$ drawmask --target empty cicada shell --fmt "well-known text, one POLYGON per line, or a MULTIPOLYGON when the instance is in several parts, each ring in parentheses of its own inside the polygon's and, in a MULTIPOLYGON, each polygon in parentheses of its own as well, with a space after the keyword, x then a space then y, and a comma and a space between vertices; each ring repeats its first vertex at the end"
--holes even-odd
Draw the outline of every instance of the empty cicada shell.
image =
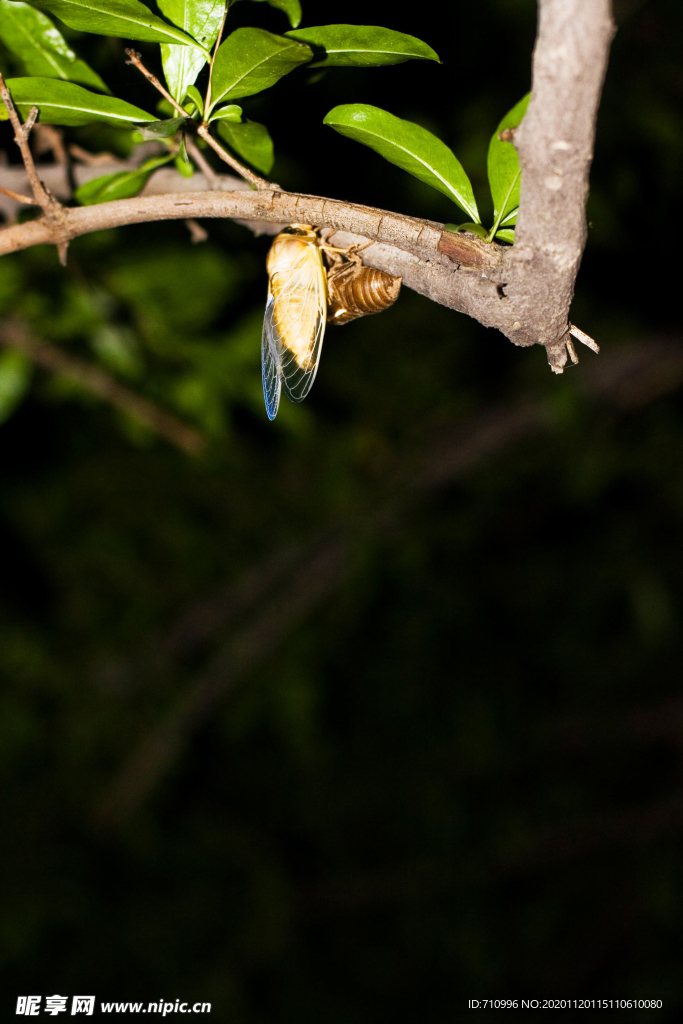
POLYGON ((340 258, 335 259, 327 272, 328 298, 328 323, 340 325, 362 316, 381 312, 393 304, 399 296, 402 279, 372 268, 365 267, 353 251, 349 250, 340 258))

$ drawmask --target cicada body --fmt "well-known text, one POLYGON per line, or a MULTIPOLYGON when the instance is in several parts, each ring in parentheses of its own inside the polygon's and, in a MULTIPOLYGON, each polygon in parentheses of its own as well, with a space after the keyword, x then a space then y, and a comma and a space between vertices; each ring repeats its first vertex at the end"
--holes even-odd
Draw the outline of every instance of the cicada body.
POLYGON ((269 251, 266 264, 269 277, 269 288, 262 335, 262 375, 265 403, 269 419, 275 419, 282 389, 293 402, 301 402, 309 392, 317 372, 328 315, 331 323, 342 324, 361 316, 381 312, 396 301, 401 287, 401 279, 363 265, 355 247, 344 250, 322 243, 315 229, 309 225, 293 224, 276 236, 269 251), (323 250, 330 266, 324 267, 323 250))
POLYGON ((327 317, 327 285, 322 253, 315 230, 310 225, 292 225, 276 236, 270 249, 266 264, 269 277, 269 289, 262 336, 262 374, 265 403, 269 419, 275 419, 282 389, 293 402, 300 402, 306 397, 314 381, 319 363, 327 317))
POLYGON ((329 308, 328 312, 329 322, 340 325, 362 316, 381 312, 393 304, 398 297, 401 286, 401 279, 372 268, 365 267, 357 256, 350 253, 345 258, 336 260, 329 269, 327 274, 329 308))

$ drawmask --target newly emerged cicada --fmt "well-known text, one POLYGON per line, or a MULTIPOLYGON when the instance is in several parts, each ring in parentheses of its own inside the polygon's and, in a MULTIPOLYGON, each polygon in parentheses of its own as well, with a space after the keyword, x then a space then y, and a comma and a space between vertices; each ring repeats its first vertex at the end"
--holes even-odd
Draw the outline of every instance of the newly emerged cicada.
POLYGON ((267 415, 272 421, 276 416, 282 388, 292 401, 299 402, 305 398, 313 384, 319 363, 327 316, 327 286, 325 268, 317 234, 311 225, 293 224, 277 235, 269 251, 266 266, 269 277, 269 288, 262 335, 262 378, 267 415))
POLYGON ((318 369, 329 308, 329 322, 342 324, 361 316, 382 311, 397 299, 402 279, 363 266, 355 247, 345 250, 326 245, 311 225, 292 224, 277 235, 271 246, 266 263, 269 279, 269 288, 262 335, 262 377, 267 416, 272 420, 276 416, 282 389, 293 402, 301 402, 310 391, 318 369), (324 266, 323 250, 328 257, 329 267, 324 266))

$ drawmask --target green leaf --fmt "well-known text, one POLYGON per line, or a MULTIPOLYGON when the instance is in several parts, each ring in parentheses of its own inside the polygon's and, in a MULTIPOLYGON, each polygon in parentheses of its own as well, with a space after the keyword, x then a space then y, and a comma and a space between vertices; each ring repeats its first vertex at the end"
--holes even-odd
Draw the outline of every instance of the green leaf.
POLYGON ((185 125, 188 120, 187 118, 181 117, 155 121, 145 124, 135 125, 144 141, 153 141, 162 138, 171 138, 185 125))
MULTIPOLYGON (((25 119, 33 105, 40 109, 39 122, 69 126, 78 126, 96 122, 104 122, 115 127, 134 127, 140 122, 157 120, 154 116, 135 106, 117 98, 95 94, 75 84, 50 78, 37 77, 13 78, 7 81, 15 105, 25 119)), ((0 107, 0 121, 9 119, 3 103, 0 107)))
POLYGON ((0 423, 4 422, 11 416, 26 392, 31 378, 32 367, 28 359, 19 352, 10 350, 0 353, 0 423))
POLYGON ((342 24, 313 27, 286 32, 286 36, 307 43, 314 49, 315 61, 311 66, 354 66, 359 67, 397 64, 412 59, 439 61, 438 55, 427 44, 412 36, 381 27, 349 25, 342 24))
MULTIPOLYGON (((194 175, 194 165, 188 159, 184 159, 180 153, 175 158, 175 164, 176 168, 183 177, 190 178, 194 175)), ((184 156, 187 156, 186 152, 184 156)))
POLYGON ((165 119, 176 118, 177 113, 173 105, 167 99, 160 99, 155 106, 156 111, 165 119))
POLYGON ((48 17, 27 4, 8 0, 0 0, 0 39, 10 51, 22 60, 28 74, 71 81, 96 88, 107 93, 111 92, 97 73, 77 57, 64 38, 48 17))
POLYGON ((397 117, 379 108, 365 104, 344 104, 336 107, 325 116, 324 122, 342 134, 368 146, 391 162, 443 193, 456 202, 477 224, 481 222, 470 181, 460 163, 450 149, 434 135, 420 126, 397 117))
POLYGON ((175 158, 176 167, 178 168, 185 177, 191 177, 194 172, 194 167, 188 156, 185 135, 181 135, 179 150, 175 158))
POLYGON ((274 161, 274 150, 272 140, 266 127, 259 123, 247 120, 240 124, 234 124, 221 119, 218 124, 218 132, 228 145, 232 149, 256 170, 267 175, 272 169, 274 161))
MULTIPOLYGON (((225 0, 156 0, 162 12, 170 21, 199 42, 205 50, 210 50, 217 38, 225 9, 225 0)), ((183 101, 189 87, 193 85, 206 62, 206 56, 195 48, 173 44, 162 44, 161 51, 163 68, 169 90, 178 103, 183 101)))
POLYGON ((501 141, 498 135, 505 129, 517 127, 522 121, 527 109, 530 97, 530 92, 510 110, 500 122, 490 142, 488 154, 488 175, 494 206, 494 219, 496 227, 501 224, 512 224, 516 218, 516 210, 519 205, 521 178, 520 167, 517 152, 513 143, 501 141))
POLYGON ((300 0, 265 0, 272 6, 283 11, 287 16, 292 27, 296 28, 300 23, 302 15, 300 0))
POLYGON ((212 86, 212 108, 219 102, 229 98, 234 99, 255 94, 274 85, 278 80, 298 66, 308 62, 313 56, 311 49, 305 44, 256 28, 246 27, 235 30, 219 47, 214 64, 212 86))
POLYGON ((229 104, 214 111, 213 115, 211 116, 210 121, 221 120, 227 120, 236 123, 240 123, 242 116, 242 108, 235 104, 229 104))
POLYGON ((93 205, 108 201, 134 197, 143 189, 154 170, 172 160, 174 155, 169 153, 162 156, 150 159, 132 171, 124 171, 95 178, 79 187, 74 194, 75 199, 82 205, 93 205))
POLYGON ((504 242, 514 244, 515 235, 515 231, 510 229, 504 229, 498 231, 495 236, 495 241, 504 242))
POLYGON ((84 32, 144 41, 167 43, 173 42, 196 47, 200 45, 180 30, 157 17, 139 0, 32 0, 31 6, 53 13, 68 26, 84 32))
POLYGON ((185 96, 181 102, 188 98, 193 102, 200 116, 203 117, 203 113, 204 107, 203 98, 196 87, 191 85, 187 88, 185 96))

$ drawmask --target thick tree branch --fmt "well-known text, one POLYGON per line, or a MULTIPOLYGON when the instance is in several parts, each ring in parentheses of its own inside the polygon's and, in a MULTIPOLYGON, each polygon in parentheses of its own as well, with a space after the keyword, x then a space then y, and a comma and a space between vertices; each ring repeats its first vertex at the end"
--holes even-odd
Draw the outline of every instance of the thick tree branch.
POLYGON ((522 173, 521 199, 514 246, 505 264, 505 295, 515 321, 503 331, 518 345, 541 343, 547 347, 549 361, 555 372, 561 372, 567 360, 568 318, 575 282, 586 239, 586 206, 589 168, 592 160, 597 112, 614 27, 610 0, 540 0, 538 32, 533 61, 532 99, 526 116, 515 137, 522 173))
POLYGON ((408 286, 447 306, 470 314, 487 326, 498 326, 499 295, 487 273, 503 259, 502 247, 488 244, 475 236, 445 232, 441 224, 354 204, 318 197, 270 190, 248 191, 242 189, 226 192, 190 192, 167 195, 145 196, 79 208, 64 209, 59 224, 52 224, 44 218, 9 227, 0 232, 0 255, 41 244, 54 244, 58 238, 67 240, 95 231, 130 224, 172 219, 230 218, 274 224, 300 223, 345 230, 380 243, 363 252, 363 261, 402 278, 408 286), (476 273, 459 273, 459 269, 476 273))

